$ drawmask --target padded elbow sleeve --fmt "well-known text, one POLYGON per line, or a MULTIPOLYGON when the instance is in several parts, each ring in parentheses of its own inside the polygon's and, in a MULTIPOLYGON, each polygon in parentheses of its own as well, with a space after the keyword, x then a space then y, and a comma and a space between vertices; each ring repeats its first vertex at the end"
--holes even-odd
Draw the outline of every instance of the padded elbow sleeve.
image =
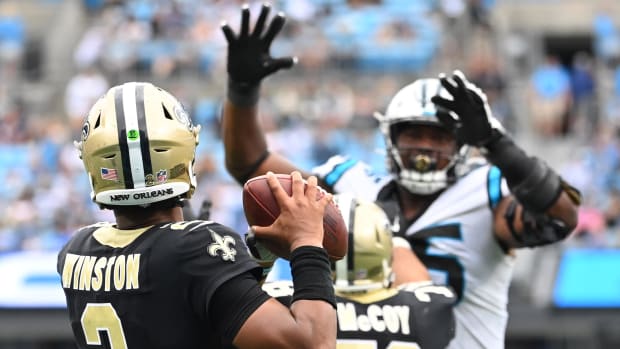
POLYGON ((509 187, 512 193, 525 208, 530 211, 540 213, 544 212, 556 201, 562 191, 562 182, 560 176, 544 162, 538 158, 529 156, 508 137, 503 135, 499 135, 485 147, 484 152, 488 160, 499 168, 506 179, 509 187))
POLYGON ((561 193, 562 189, 560 177, 551 169, 539 159, 532 158, 532 166, 530 174, 519 183, 510 188, 513 194, 526 209, 534 212, 541 213, 545 212, 557 199, 561 193))

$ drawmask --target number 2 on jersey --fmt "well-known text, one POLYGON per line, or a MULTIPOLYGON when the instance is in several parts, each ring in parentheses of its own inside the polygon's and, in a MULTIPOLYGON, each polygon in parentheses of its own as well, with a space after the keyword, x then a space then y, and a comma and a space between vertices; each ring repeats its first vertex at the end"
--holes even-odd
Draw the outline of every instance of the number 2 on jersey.
POLYGON ((126 341, 120 318, 113 307, 110 303, 88 303, 83 311, 81 319, 81 323, 87 345, 102 345, 100 331, 106 331, 111 349, 127 349, 126 341))

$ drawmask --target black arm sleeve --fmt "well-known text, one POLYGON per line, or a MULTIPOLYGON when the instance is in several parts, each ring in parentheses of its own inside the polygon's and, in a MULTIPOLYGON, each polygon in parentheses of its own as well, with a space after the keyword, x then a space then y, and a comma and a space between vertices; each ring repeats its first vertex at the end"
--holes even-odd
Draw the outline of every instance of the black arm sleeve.
POLYGON ((557 200, 563 189, 561 177, 543 161, 535 157, 529 156, 507 136, 495 131, 495 135, 491 141, 487 143, 483 151, 487 159, 501 170, 513 195, 518 199, 519 203, 532 212, 543 213, 557 200))
POLYGON ((242 326, 252 313, 265 302, 270 298, 260 287, 257 282, 256 277, 249 272, 245 272, 225 282, 217 289, 213 295, 210 305, 209 321, 228 343, 232 342, 242 326))

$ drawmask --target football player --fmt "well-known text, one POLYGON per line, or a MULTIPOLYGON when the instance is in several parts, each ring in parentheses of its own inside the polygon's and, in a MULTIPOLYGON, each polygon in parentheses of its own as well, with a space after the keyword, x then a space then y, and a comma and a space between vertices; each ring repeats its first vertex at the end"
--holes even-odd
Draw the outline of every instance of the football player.
POLYGON ((261 268, 248 253, 246 245, 236 232, 216 222, 201 220, 183 221, 182 202, 191 197, 195 189, 194 161, 200 126, 194 126, 178 100, 167 92, 149 83, 130 82, 111 88, 92 108, 83 126, 81 140, 76 144, 92 187, 91 199, 103 209, 114 210, 115 222, 94 224, 78 230, 59 254, 57 267, 65 294, 72 328, 78 348, 101 346, 113 348, 216 348, 233 346, 240 348, 334 348, 336 335, 335 301, 328 256, 323 247, 323 214, 332 194, 317 201, 317 177, 308 178, 306 192, 300 172, 293 172, 292 197, 287 194, 273 174, 268 175, 269 185, 281 209, 281 214, 270 227, 253 227, 256 236, 266 239, 278 238, 281 243, 290 245, 294 288, 293 301, 289 309, 260 289, 261 268))
MULTIPOLYGON (((397 288, 392 286, 394 276, 391 269, 393 248, 392 235, 390 223, 384 211, 371 201, 358 200, 348 195, 336 195, 334 198, 342 212, 349 231, 349 248, 347 256, 333 264, 334 287, 336 292, 338 322, 337 349, 356 348, 360 349, 367 348, 385 349, 390 348, 411 348, 440 349, 445 348, 454 335, 454 316, 452 310, 456 297, 449 287, 433 285, 428 274, 401 285, 397 288)), ((262 288, 285 304, 290 302, 293 290, 292 284, 289 280, 265 283, 262 288)), ((411 252, 413 258, 411 268, 425 269, 411 252)))
MULTIPOLYGON (((417 80, 398 91, 389 104, 386 113, 377 115, 385 142, 390 171, 388 176, 378 178, 366 164, 344 156, 335 156, 311 172, 318 176, 323 187, 336 193, 348 192, 358 197, 376 201, 388 214, 396 235, 405 238, 408 243, 394 243, 403 248, 412 248, 428 269, 435 281, 451 286, 458 298, 455 308, 456 334, 449 348, 503 348, 507 314, 508 291, 514 263, 513 248, 542 246, 564 240, 576 226, 580 194, 541 159, 527 155, 502 128, 492 115, 483 92, 469 82, 461 72, 456 71, 449 76, 417 80), (471 157, 470 150, 476 148, 483 157, 471 157)), ((242 7, 241 30, 237 35, 226 22, 221 26, 228 43, 227 69, 229 78, 222 122, 227 170, 239 183, 267 171, 288 172, 298 167, 284 157, 270 152, 258 116, 257 102, 262 79, 278 70, 289 68, 296 62, 292 57, 272 58, 269 47, 285 20, 284 14, 277 14, 263 34, 270 6, 263 6, 253 30, 249 29, 249 10, 242 7)), ((401 273, 407 271, 408 265, 395 254, 393 266, 398 284, 401 273)))

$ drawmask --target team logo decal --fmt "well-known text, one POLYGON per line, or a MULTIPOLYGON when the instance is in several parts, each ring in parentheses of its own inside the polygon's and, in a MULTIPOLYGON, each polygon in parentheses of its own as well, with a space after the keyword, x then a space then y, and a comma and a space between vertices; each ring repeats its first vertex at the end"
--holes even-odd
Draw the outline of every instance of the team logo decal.
POLYGON ((184 125, 189 129, 191 129, 191 121, 188 114, 182 106, 181 104, 177 104, 174 108, 174 112, 176 119, 184 125))
POLYGON ((163 183, 167 181, 167 170, 163 169, 162 169, 158 171, 156 175, 157 181, 157 183, 163 183))
POLYGON ((85 141, 88 137, 90 133, 90 125, 88 121, 86 121, 82 128, 82 132, 81 135, 82 141, 85 141))
POLYGON ((235 261, 235 256, 237 252, 232 246, 235 246, 236 242, 231 236, 226 235, 222 236, 218 234, 214 231, 209 229, 211 233, 212 239, 215 241, 208 246, 208 252, 211 256, 216 257, 220 254, 217 252, 221 252, 221 257, 223 261, 235 261))

